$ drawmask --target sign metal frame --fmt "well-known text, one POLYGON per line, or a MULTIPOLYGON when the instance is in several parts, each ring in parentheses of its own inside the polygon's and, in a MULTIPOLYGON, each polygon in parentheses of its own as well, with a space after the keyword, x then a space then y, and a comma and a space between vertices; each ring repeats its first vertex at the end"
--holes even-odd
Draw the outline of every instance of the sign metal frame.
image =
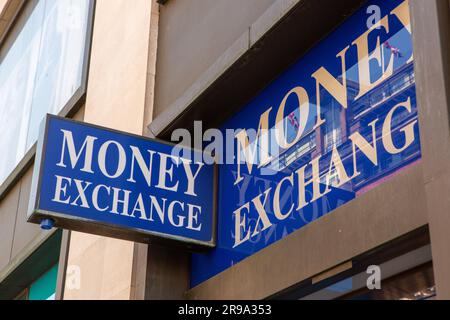
MULTIPOLYGON (((213 213, 212 211, 211 238, 209 241, 202 241, 185 237, 137 228, 118 225, 101 221, 75 216, 70 214, 51 211, 40 208, 40 194, 43 180, 44 168, 46 157, 45 153, 47 145, 49 122, 53 119, 57 119, 78 124, 85 126, 135 138, 167 145, 173 147, 177 146, 172 143, 158 139, 141 136, 93 124, 78 121, 50 114, 47 114, 41 125, 39 137, 37 145, 27 218, 28 222, 38 224, 44 219, 54 219, 54 228, 61 228, 75 231, 142 243, 167 245, 185 248, 192 251, 204 251, 216 247, 217 221, 218 172, 217 164, 213 164, 213 197, 212 201, 213 213)), ((190 149, 199 152, 201 151, 190 149)))

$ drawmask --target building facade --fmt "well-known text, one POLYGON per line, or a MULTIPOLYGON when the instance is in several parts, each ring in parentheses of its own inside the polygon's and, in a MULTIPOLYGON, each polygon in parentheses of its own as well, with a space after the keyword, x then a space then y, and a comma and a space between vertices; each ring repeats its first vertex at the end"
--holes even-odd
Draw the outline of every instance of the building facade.
POLYGON ((450 2, 446 0, 341 0, 338 5, 330 0, 158 0, 0 0, 0 117, 3 121, 0 145, 4 151, 0 157, 0 299, 368 299, 450 299, 450 254, 448 249, 450 218, 450 171, 449 58, 450 2), (189 147, 202 148, 231 132, 232 147, 213 149, 218 160, 216 248, 204 252, 191 252, 183 248, 127 241, 67 230, 44 231, 27 220, 39 125, 47 113, 143 136, 177 143, 185 133, 192 136, 189 147))

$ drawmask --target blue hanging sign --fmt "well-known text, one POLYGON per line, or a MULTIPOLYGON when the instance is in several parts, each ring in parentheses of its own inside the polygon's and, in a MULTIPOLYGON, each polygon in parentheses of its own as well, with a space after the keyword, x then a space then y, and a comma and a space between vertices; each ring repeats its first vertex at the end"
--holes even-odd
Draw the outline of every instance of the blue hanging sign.
POLYGON ((140 242, 171 242, 181 244, 193 249, 209 248, 215 246, 215 166, 183 158, 175 151, 175 147, 167 143, 74 121, 54 116, 48 115, 39 140, 34 172, 28 221, 35 223, 51 220, 57 227, 140 242))

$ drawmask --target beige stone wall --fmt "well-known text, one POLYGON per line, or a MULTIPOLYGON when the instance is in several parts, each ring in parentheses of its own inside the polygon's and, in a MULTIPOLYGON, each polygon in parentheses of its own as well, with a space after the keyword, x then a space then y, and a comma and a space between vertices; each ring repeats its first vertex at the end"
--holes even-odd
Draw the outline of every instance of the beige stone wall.
POLYGON ((4 12, 3 11, 5 8, 8 1, 9 0, 0 0, 0 12, 4 12))
MULTIPOLYGON (((149 99, 147 93, 149 66, 149 51, 150 27, 152 12, 152 0, 97 0, 90 67, 85 114, 84 121, 137 134, 143 134, 145 107, 149 99)), ((63 299, 129 299, 132 293, 132 272, 134 243, 102 237, 73 232, 70 243, 68 259, 68 266, 77 265, 81 272, 81 288, 73 290, 66 285, 63 299)))
POLYGON ((0 0, 0 40, 2 39, 13 19, 20 7, 24 2, 24 0, 0 0))

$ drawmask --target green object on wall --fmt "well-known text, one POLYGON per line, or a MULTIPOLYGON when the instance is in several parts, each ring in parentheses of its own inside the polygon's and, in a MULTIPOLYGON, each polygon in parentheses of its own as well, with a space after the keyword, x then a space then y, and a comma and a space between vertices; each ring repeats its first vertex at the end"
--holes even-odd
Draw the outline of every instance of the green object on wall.
POLYGON ((57 275, 58 269, 58 265, 55 265, 48 271, 39 278, 30 286, 29 295, 29 300, 47 300, 52 297, 54 298, 56 287, 57 275))

